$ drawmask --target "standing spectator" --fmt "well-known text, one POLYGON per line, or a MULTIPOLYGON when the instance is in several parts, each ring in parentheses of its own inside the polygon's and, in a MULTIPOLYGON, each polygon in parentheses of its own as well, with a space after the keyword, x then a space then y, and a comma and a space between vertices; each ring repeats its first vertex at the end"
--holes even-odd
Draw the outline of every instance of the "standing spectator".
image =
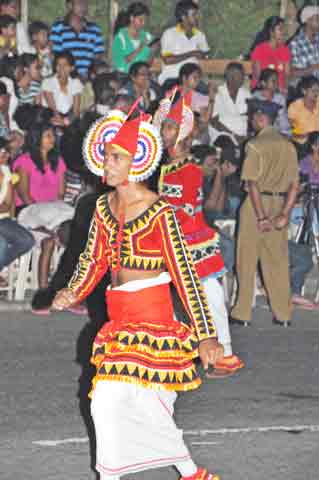
POLYGON ((281 106, 276 120, 274 126, 283 134, 289 136, 291 135, 291 127, 288 118, 286 103, 286 99, 283 94, 278 91, 278 75, 276 71, 268 68, 261 72, 257 88, 253 93, 253 97, 257 98, 261 100, 267 100, 276 103, 281 106))
POLYGON ((237 271, 239 286, 237 302, 232 312, 234 322, 243 325, 248 325, 251 319, 252 302, 256 270, 259 259, 274 318, 274 322, 283 326, 289 326, 291 317, 291 302, 288 261, 288 233, 289 215, 295 201, 299 187, 297 155, 293 145, 273 128, 272 124, 279 109, 278 105, 271 102, 252 99, 249 103, 249 111, 254 129, 258 133, 256 137, 248 142, 241 178, 245 183, 248 194, 240 210, 240 220, 237 251, 237 271))
POLYGON ((319 8, 316 6, 306 6, 302 11, 300 18, 302 26, 299 32, 291 41, 289 45, 292 57, 292 68, 291 72, 294 77, 299 77, 314 75, 319 79, 319 37, 318 33, 319 29, 319 8))
POLYGON ((251 54, 251 59, 253 62, 252 88, 256 87, 260 77, 261 71, 267 68, 271 68, 277 72, 279 88, 282 93, 286 94, 287 90, 290 71, 291 54, 289 48, 284 42, 284 22, 283 18, 274 15, 266 20, 263 31, 263 36, 260 37, 259 42, 255 47, 251 54))
POLYGON ((0 15, 0 57, 2 58, 6 56, 14 56, 16 52, 16 19, 8 15, 0 15))
POLYGON ((54 54, 58 54, 67 51, 71 53, 75 60, 75 66, 78 74, 86 79, 88 75, 88 70, 94 59, 103 55, 105 50, 104 45, 104 39, 101 30, 96 23, 87 20, 86 17, 88 13, 88 0, 66 0, 66 4, 71 9, 65 18, 56 20, 52 26, 51 30, 50 39, 52 43, 52 49, 54 54))
POLYGON ((30 43, 29 37, 25 27, 22 21, 19 21, 20 11, 20 0, 0 0, 0 15, 8 15, 16 19, 16 48, 18 55, 25 53, 35 53, 35 50, 30 43))
POLYGON ((23 53, 19 58, 19 62, 23 69, 23 77, 17 82, 18 88, 18 97, 19 105, 26 104, 41 104, 41 66, 38 59, 37 55, 28 53, 23 53))
POLYGON ((48 106, 50 108, 55 112, 64 115, 73 115, 76 117, 80 117, 80 103, 83 86, 78 78, 72 78, 72 73, 75 68, 75 62, 74 58, 70 52, 63 52, 55 56, 54 67, 55 75, 44 80, 42 86, 43 95, 48 106))
POLYGON ((224 73, 225 83, 219 87, 215 98, 211 124, 217 131, 230 134, 234 138, 236 142, 240 143, 247 137, 247 128, 248 124, 247 117, 247 105, 246 101, 251 97, 249 90, 243 86, 245 77, 245 72, 241 63, 232 62, 227 65, 224 73))
POLYGON ((199 19, 199 8, 197 4, 190 0, 182 0, 177 3, 175 11, 176 25, 166 30, 162 35, 161 42, 162 71, 159 77, 159 83, 162 84, 169 79, 178 79, 180 69, 184 64, 189 62, 196 63, 201 59, 205 58, 209 50, 208 43, 205 34, 198 29, 199 19))
POLYGON ((153 39, 152 35, 148 32, 144 30, 146 19, 150 13, 147 6, 140 2, 135 2, 130 5, 126 11, 121 11, 115 23, 114 32, 114 38, 112 46, 112 64, 115 70, 125 73, 128 73, 131 66, 137 62, 149 62, 152 58, 158 42, 150 46, 153 39))
POLYGON ((32 44, 34 47, 40 63, 41 69, 41 74, 42 78, 47 78, 53 74, 53 57, 50 45, 49 44, 49 26, 45 23, 41 21, 33 21, 29 26, 29 34, 32 44))

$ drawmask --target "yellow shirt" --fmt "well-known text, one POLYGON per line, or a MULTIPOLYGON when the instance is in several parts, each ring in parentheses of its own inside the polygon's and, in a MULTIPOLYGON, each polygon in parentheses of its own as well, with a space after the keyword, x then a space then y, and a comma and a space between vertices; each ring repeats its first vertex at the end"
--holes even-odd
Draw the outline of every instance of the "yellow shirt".
POLYGON ((288 111, 288 117, 293 129, 294 140, 302 144, 306 139, 305 137, 312 131, 319 131, 319 98, 317 104, 313 112, 305 107, 303 99, 299 99, 290 104, 288 111))

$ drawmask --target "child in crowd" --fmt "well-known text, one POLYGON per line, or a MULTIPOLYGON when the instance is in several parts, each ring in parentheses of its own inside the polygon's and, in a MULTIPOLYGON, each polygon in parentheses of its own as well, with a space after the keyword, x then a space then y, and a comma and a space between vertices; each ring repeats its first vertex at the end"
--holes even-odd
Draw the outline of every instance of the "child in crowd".
POLYGON ((12 56, 16 54, 16 20, 14 17, 7 15, 0 15, 0 58, 7 56, 12 56))
POLYGON ((41 68, 41 75, 43 79, 49 77, 53 75, 53 56, 51 48, 49 42, 49 26, 45 23, 41 21, 33 21, 29 26, 29 34, 31 42, 35 49, 41 68))
POLYGON ((35 53, 34 49, 31 45, 29 39, 25 26, 23 22, 19 20, 20 14, 20 0, 0 0, 0 15, 8 15, 12 17, 16 20, 16 37, 15 35, 17 55, 20 55, 24 53, 35 53))
POLYGON ((44 80, 42 86, 42 90, 45 101, 49 107, 55 112, 70 118, 80 116, 81 95, 83 90, 83 86, 79 79, 72 76, 75 68, 75 61, 73 55, 69 52, 66 51, 56 55, 54 62, 54 67, 55 75, 44 80))
POLYGON ((41 66, 39 61, 37 55, 33 54, 25 53, 19 57, 19 61, 22 66, 23 70, 23 75, 21 79, 18 83, 18 95, 19 105, 28 104, 41 104, 41 66))

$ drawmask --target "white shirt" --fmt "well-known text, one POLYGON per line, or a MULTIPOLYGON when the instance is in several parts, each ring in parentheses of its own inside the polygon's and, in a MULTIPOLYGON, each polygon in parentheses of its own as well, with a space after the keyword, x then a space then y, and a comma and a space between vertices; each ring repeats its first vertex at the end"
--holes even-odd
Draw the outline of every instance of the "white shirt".
POLYGON ((213 118, 218 116, 218 120, 226 126, 233 133, 240 136, 247 136, 247 125, 248 121, 247 116, 247 105, 246 100, 252 97, 247 88, 243 87, 239 89, 235 104, 229 94, 226 84, 222 84, 218 89, 215 99, 214 105, 213 118))
POLYGON ((73 97, 78 94, 81 94, 83 90, 83 86, 78 78, 69 78, 67 89, 67 93, 63 92, 60 87, 60 86, 57 78, 55 74, 54 76, 44 79, 42 83, 42 92, 51 92, 53 95, 57 111, 62 114, 66 114, 72 109, 73 103, 73 97))
POLYGON ((29 53, 36 54, 36 52, 35 48, 31 45, 28 34, 24 25, 22 22, 17 22, 16 27, 16 35, 17 49, 18 55, 20 55, 24 53, 29 53))
MULTIPOLYGON (((179 24, 166 30, 163 34, 161 40, 161 55, 165 57, 171 55, 178 55, 190 52, 194 50, 199 50, 204 52, 208 52, 209 48, 205 34, 197 29, 194 29, 194 35, 189 39, 179 24)), ((162 62, 162 71, 159 77, 159 83, 163 84, 166 79, 171 78, 177 78, 181 67, 186 63, 198 63, 198 59, 191 56, 190 58, 172 65, 167 65, 162 62)))

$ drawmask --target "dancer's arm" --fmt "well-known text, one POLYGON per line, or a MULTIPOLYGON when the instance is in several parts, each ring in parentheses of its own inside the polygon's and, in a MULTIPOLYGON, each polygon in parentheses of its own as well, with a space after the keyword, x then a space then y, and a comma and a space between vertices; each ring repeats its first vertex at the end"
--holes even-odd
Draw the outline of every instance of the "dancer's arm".
POLYGON ((96 210, 93 218, 91 224, 87 242, 84 252, 80 255, 78 264, 70 281, 68 287, 58 292, 53 303, 53 308, 60 310, 67 308, 72 305, 80 302, 89 295, 105 274, 108 269, 107 250, 108 240, 108 236, 98 210, 96 210))
POLYGON ((168 271, 192 323, 194 329, 200 341, 207 338, 216 337, 216 333, 214 323, 210 313, 206 298, 186 244, 181 229, 171 208, 167 208, 160 216, 159 223, 162 240, 162 251, 168 271))

